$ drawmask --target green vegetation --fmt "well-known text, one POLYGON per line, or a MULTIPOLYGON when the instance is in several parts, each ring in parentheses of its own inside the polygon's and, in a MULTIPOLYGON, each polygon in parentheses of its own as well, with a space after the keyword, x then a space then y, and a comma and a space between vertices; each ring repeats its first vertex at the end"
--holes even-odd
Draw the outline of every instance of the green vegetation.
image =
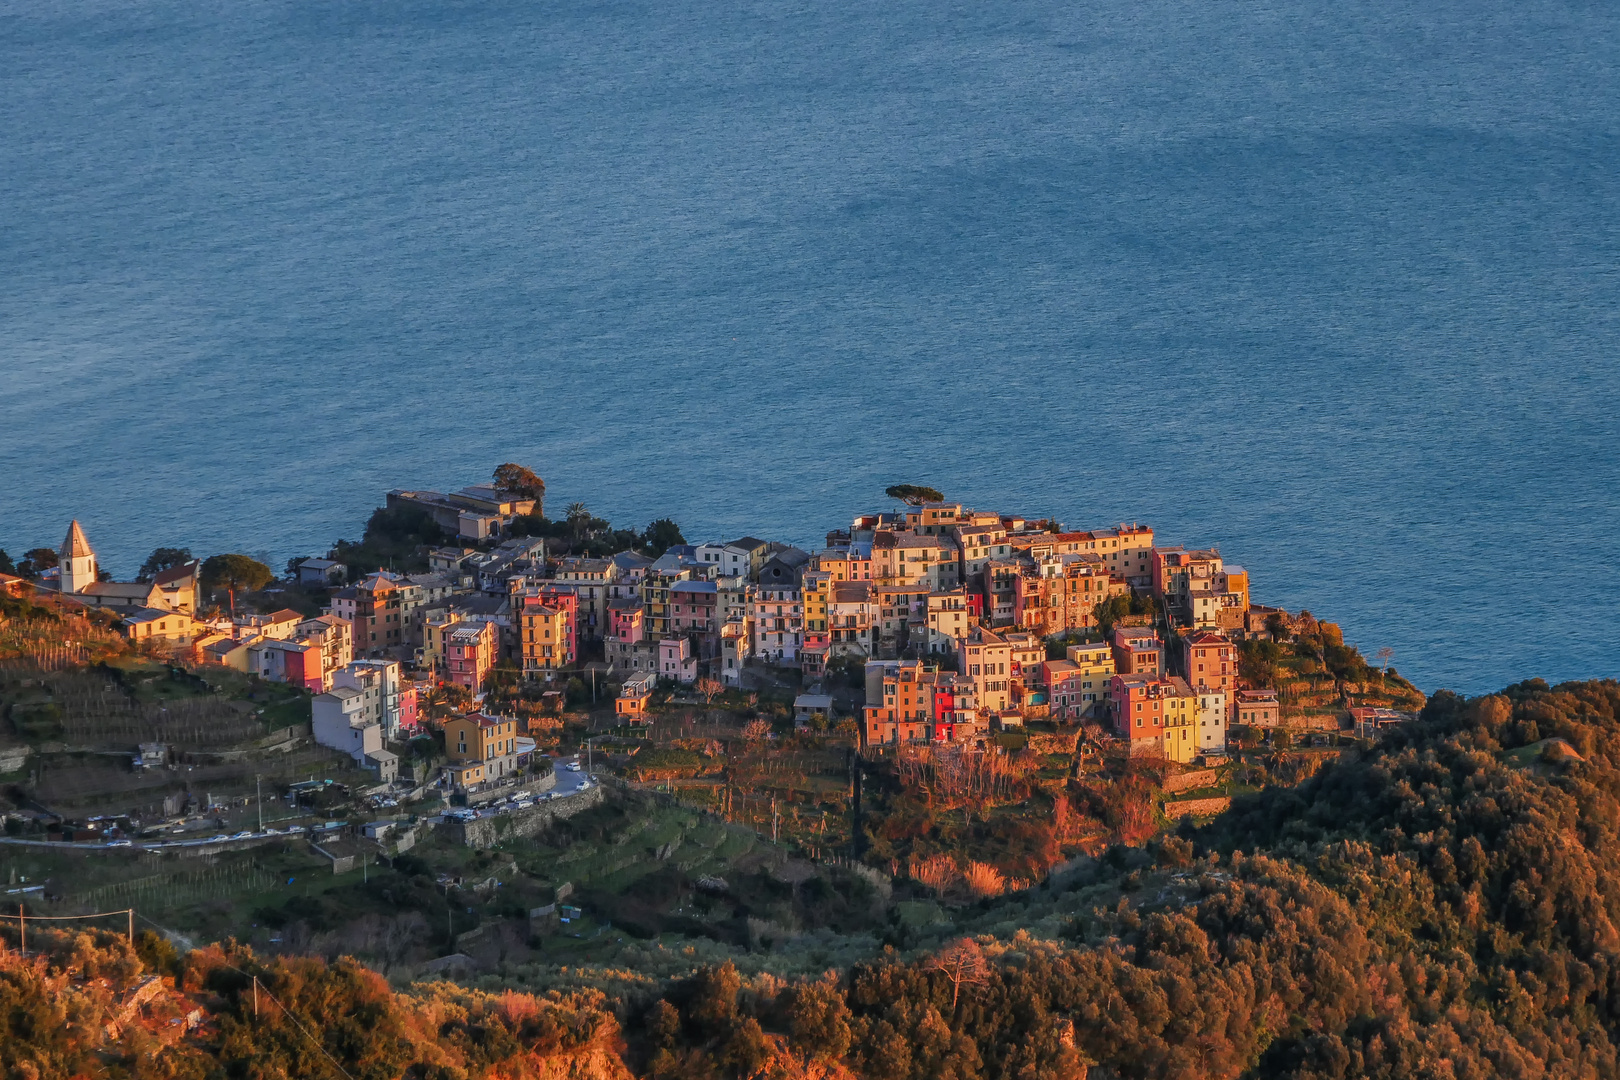
POLYGON ((23 560, 16 565, 16 573, 20 576, 31 579, 36 578, 44 571, 59 566, 59 555, 55 549, 47 547, 36 547, 25 552, 23 560))
POLYGON ((493 486, 498 490, 511 494, 536 500, 541 500, 545 497, 546 486, 543 480, 529 468, 513 463, 506 463, 496 467, 492 475, 493 486))
POLYGON ((429 511, 417 506, 402 505, 391 508, 377 508, 369 518, 361 541, 337 540, 329 557, 346 565, 349 579, 353 581, 373 572, 386 569, 404 573, 424 572, 429 568, 425 549, 448 543, 452 538, 442 530, 429 511))
POLYGON ((1274 639, 1252 638, 1239 643, 1239 676, 1250 685, 1275 687, 1287 715, 1337 715, 1348 705, 1383 706, 1412 712, 1422 707, 1424 695, 1392 669, 1381 669, 1368 664, 1356 648, 1345 644, 1339 626, 1319 621, 1303 610, 1291 629, 1280 616, 1267 617, 1274 639))
MULTIPOLYGON (((1609 1077, 1620 1071, 1620 936, 1620 682, 1550 686, 1532 681, 1474 701, 1437 693, 1419 719, 1368 750, 1317 759, 1312 776, 1240 797, 1228 813, 1136 846, 1115 843, 1000 895, 930 897, 913 878, 800 863, 748 832, 648 796, 602 806, 506 851, 411 854, 367 883, 353 879, 258 909, 282 928, 350 925, 351 903, 387 903, 431 938, 434 914, 452 919, 458 950, 492 949, 476 991, 434 984, 398 993, 351 961, 268 960, 236 944, 177 956, 149 937, 133 949, 104 935, 42 935, 35 966, 0 957, 7 1002, 0 1066, 52 1076, 87 1068, 95 1050, 109 1075, 129 1075, 154 1046, 128 1027, 104 1045, 88 972, 117 992, 152 969, 178 973, 183 1002, 154 1005, 155 1014, 203 1003, 212 1021, 156 1053, 167 1076, 252 1075, 316 1075, 320 1046, 354 1076, 624 1075, 697 1080, 827 1072, 888 1080, 1071 1078, 1091 1064, 1120 1077, 1609 1077), (500 916, 567 880, 586 916, 514 940, 500 916), (308 1030, 252 1015, 252 976, 308 1030), (459 857, 460 889, 439 889, 434 870, 459 857), (36 1019, 69 1006, 88 1022, 65 1026, 36 1019)), ((938 804, 949 784, 918 770, 938 804)), ((332 955, 346 943, 321 937, 317 951, 332 955)), ((913 842, 939 825, 918 819, 913 842)), ((1112 787, 1152 781, 1124 773, 1112 787)))
POLYGON ((1110 598, 1096 605, 1093 610, 1093 615, 1098 627, 1100 638, 1106 641, 1112 634, 1114 626, 1121 618, 1129 616, 1155 615, 1156 608, 1153 598, 1148 595, 1138 594, 1133 590, 1110 598))
POLYGON ((885 489, 885 495, 911 506, 919 506, 927 502, 942 502, 944 498, 943 492, 928 486, 909 484, 896 484, 885 489))
POLYGON ((248 556, 239 554, 221 554, 208 557, 201 566, 200 585, 209 592, 224 590, 229 594, 231 610, 234 615, 237 592, 253 592, 264 588, 274 579, 274 575, 268 566, 248 556))

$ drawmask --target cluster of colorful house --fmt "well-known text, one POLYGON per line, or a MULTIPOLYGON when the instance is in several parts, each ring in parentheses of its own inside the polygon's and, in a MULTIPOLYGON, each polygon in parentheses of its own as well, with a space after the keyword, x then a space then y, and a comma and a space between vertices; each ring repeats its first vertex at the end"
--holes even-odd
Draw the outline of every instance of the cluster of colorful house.
MULTIPOLYGON (((549 555, 544 538, 504 537, 517 517, 537 512, 537 502, 480 486, 453 493, 390 491, 389 504, 425 508, 462 544, 431 549, 423 574, 373 573, 349 584, 341 562, 311 558, 294 565, 299 585, 329 589, 329 607, 314 617, 293 612, 201 618, 197 562, 135 585, 101 581, 85 533, 75 521, 60 552, 59 591, 80 604, 118 608, 128 636, 189 647, 197 658, 310 689, 315 695, 316 736, 388 777, 397 764, 383 745, 417 729, 419 695, 431 684, 456 684, 478 694, 502 662, 535 681, 582 676, 617 686, 615 708, 626 724, 642 724, 659 683, 691 684, 705 678, 740 688, 751 667, 796 668, 811 691, 801 699, 801 715, 830 714, 834 697, 819 691, 834 665, 841 677, 864 666, 865 701, 855 718, 867 746, 968 741, 1039 718, 1110 726, 1137 753, 1156 753, 1180 762, 1223 752, 1231 725, 1276 726, 1280 713, 1274 690, 1239 685, 1236 642, 1268 631, 1264 620, 1277 610, 1250 603, 1248 574, 1213 551, 1161 545, 1145 524, 1067 532, 1055 523, 934 502, 858 517, 814 551, 751 537, 670 548, 655 558, 629 550, 603 558, 549 555), (1153 613, 1119 616, 1099 641, 1097 607, 1125 595, 1153 613)), ((491 776, 517 762, 489 756, 518 737, 494 732, 476 738, 491 776)))

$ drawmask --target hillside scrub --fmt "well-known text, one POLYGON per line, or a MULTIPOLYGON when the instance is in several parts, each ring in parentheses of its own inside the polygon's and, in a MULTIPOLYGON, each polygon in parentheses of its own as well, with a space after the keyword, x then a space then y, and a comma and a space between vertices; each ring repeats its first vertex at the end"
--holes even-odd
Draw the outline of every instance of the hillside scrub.
MULTIPOLYGON (((1477 700, 1437 693, 1417 720, 1369 749, 1326 762, 1302 784, 1240 796, 1226 815, 1136 848, 1118 845, 1047 880, 976 901, 922 931, 893 926, 884 950, 817 974, 774 975, 763 943, 744 963, 702 963, 665 979, 623 980, 617 993, 504 994, 435 985, 396 992, 353 961, 262 960, 231 944, 175 958, 105 940, 74 967, 74 945, 53 946, 57 959, 0 957, 0 991, 10 996, 4 1063, 19 1075, 70 1075, 100 1053, 110 1076, 319 1075, 322 1064, 311 1037, 356 1077, 641 1076, 686 1080, 771 1076, 860 1077, 876 1080, 1061 1080, 1092 1076, 1196 1078, 1620 1077, 1620 682, 1528 683, 1477 700), (101 1017, 148 965, 172 970, 211 1020, 149 1063, 149 1046, 128 1030, 103 1043, 101 1017), (251 974, 297 1014, 310 1036, 276 1018, 252 1020, 251 974)), ((951 882, 934 854, 913 852, 913 878, 951 882)))

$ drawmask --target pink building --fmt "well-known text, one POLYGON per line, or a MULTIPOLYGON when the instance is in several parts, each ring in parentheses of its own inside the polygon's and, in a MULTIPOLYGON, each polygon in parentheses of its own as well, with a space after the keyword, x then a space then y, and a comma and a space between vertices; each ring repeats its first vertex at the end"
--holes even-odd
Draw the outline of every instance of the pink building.
POLYGON ((420 728, 418 687, 412 683, 402 687, 399 693, 399 732, 406 737, 415 734, 420 728))
POLYGON ((613 601, 610 606, 608 636, 618 642, 629 645, 640 643, 644 637, 644 615, 642 605, 637 601, 613 601))
POLYGON ((495 663, 498 639, 498 628, 494 622, 467 623, 461 622, 446 628, 443 635, 446 677, 448 682, 465 687, 475 693, 482 690, 484 682, 495 663))
POLYGON ((693 654, 690 641, 686 638, 666 638, 660 642, 659 663, 659 675, 664 678, 687 684, 695 682, 697 675, 697 659, 693 654))

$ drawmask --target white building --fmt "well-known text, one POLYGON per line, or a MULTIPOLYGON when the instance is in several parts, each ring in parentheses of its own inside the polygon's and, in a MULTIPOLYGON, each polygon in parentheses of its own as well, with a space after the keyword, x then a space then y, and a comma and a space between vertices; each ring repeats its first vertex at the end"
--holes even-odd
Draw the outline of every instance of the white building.
POLYGON ((738 576, 751 579, 756 575, 768 556, 769 543, 752 537, 745 537, 729 542, 716 542, 700 545, 695 550, 695 558, 705 569, 705 576, 710 578, 738 576))
POLYGON ((741 688, 742 673, 751 650, 751 636, 748 621, 740 619, 723 623, 720 636, 721 680, 726 687, 741 688))
POLYGON ((396 661, 376 660, 357 660, 332 673, 331 682, 333 690, 341 687, 360 691, 364 702, 364 720, 380 726, 384 738, 391 739, 398 737, 401 724, 401 695, 402 683, 400 666, 396 661))
POLYGON ((1226 748, 1226 729, 1228 713, 1228 698, 1225 690, 1201 686, 1196 689, 1198 700, 1198 735, 1200 752, 1210 752, 1223 753, 1226 748))
POLYGON ((754 654, 768 662, 780 664, 796 664, 803 633, 803 612, 801 591, 796 587, 776 587, 760 586, 755 594, 753 604, 754 654))
POLYGON ((315 696, 312 703, 312 728, 316 743, 348 754, 361 766, 369 765, 368 756, 383 750, 381 725, 365 718, 366 700, 362 691, 349 687, 338 687, 331 691, 315 696))

